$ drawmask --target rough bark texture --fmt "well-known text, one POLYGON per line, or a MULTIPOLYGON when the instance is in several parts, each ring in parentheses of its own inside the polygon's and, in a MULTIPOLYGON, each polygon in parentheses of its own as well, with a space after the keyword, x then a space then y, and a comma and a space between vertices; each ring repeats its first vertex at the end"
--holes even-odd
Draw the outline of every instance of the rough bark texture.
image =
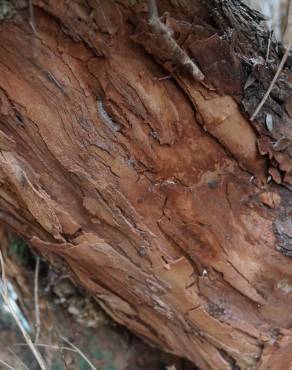
MULTIPOLYGON (((172 369, 183 370, 195 370, 194 366, 183 359, 149 346, 140 339, 133 335, 124 327, 118 325, 109 318, 91 296, 83 289, 70 281, 70 276, 64 272, 62 265, 48 265, 45 261, 41 261, 38 277, 38 305, 40 313, 40 334, 38 342, 46 346, 38 346, 46 361, 48 370, 88 370, 89 366, 78 353, 68 350, 68 346, 61 337, 66 338, 76 345, 87 357, 98 370, 139 370, 143 369, 152 370, 172 369)), ((0 226, 0 248, 5 260, 5 268, 6 276, 9 282, 9 296, 14 305, 24 327, 29 333, 32 339, 35 339, 35 303, 33 298, 35 275, 35 268, 36 258, 25 242, 0 226)), ((1 361, 6 361, 14 370, 39 370, 39 366, 35 360, 31 351, 28 347, 13 318, 4 305, 0 296, 0 369, 7 370, 1 361)))
POLYGON ((292 252, 291 145, 291 69, 284 70, 268 102, 252 125, 247 118, 255 109, 273 76, 283 52, 280 46, 272 43, 269 62, 264 61, 269 33, 260 27, 261 17, 236 0, 198 2, 186 0, 159 2, 159 13, 173 38, 199 65, 206 77, 202 83, 196 82, 186 70, 182 70, 161 34, 155 34, 149 27, 146 3, 122 0, 76 1, 33 0, 36 35, 29 26, 28 3, 16 0, 6 5, 0 30, 0 179, 0 219, 27 238, 38 252, 50 259, 62 258, 82 285, 90 291, 113 318, 141 336, 169 351, 189 359, 202 369, 288 369, 292 362, 292 314, 291 310, 292 272, 290 256, 292 252), (269 173, 278 184, 267 182, 269 173), (172 77, 164 79, 169 72, 172 77))

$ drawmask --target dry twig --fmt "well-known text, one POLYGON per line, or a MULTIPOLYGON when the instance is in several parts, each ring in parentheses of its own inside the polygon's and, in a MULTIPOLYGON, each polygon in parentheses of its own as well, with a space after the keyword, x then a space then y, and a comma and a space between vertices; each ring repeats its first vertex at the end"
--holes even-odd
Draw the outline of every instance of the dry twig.
POLYGON ((15 369, 4 361, 0 359, 0 364, 2 364, 8 368, 14 370, 15 370, 15 369))
POLYGON ((26 365, 16 353, 10 348, 9 347, 9 352, 13 355, 21 367, 21 369, 24 369, 29 370, 27 366, 26 365))
MULTIPOLYGON (((38 344, 34 344, 38 347, 42 347, 51 349, 56 350, 65 350, 73 352, 77 352, 76 350, 70 347, 66 347, 62 346, 61 347, 57 345, 53 345, 40 343, 36 343, 38 344)), ((16 346, 27 346, 27 344, 25 343, 17 343, 13 345, 16 346)))
POLYGON ((38 294, 39 270, 40 260, 39 256, 37 256, 36 261, 35 271, 34 280, 34 296, 35 316, 35 339, 34 343, 37 344, 39 339, 40 331, 40 318, 39 299, 38 294))
POLYGON ((283 56, 278 68, 270 85, 264 96, 251 117, 250 120, 253 121, 263 106, 269 96, 269 95, 273 88, 283 68, 288 57, 291 47, 292 42, 290 42, 283 56))
POLYGON ((1 295, 5 304, 9 310, 22 334, 23 335, 26 342, 30 348, 33 354, 41 369, 42 370, 47 370, 47 368, 44 360, 42 356, 35 346, 34 345, 30 337, 24 328, 21 322, 15 312, 9 300, 7 286, 7 282, 5 272, 5 267, 3 257, 1 251, 0 252, 0 259, 2 274, 2 286, 0 292, 1 295))
POLYGON ((271 43, 273 34, 273 30, 270 30, 269 36, 267 49, 266 56, 266 62, 268 61, 269 57, 271 43))
POLYGON ((195 79, 199 81, 202 81, 206 78, 200 69, 190 58, 187 54, 176 42, 173 38, 171 33, 167 26, 162 22, 160 21, 157 7, 156 0, 148 0, 149 21, 149 25, 152 30, 155 34, 160 36, 163 40, 164 44, 168 47, 172 55, 173 60, 172 61, 186 71, 195 79))
POLYGON ((35 36, 37 34, 35 24, 34 17, 34 13, 32 0, 28 0, 29 2, 29 24, 35 36))
POLYGON ((87 357, 80 349, 67 339, 62 336, 60 336, 61 339, 72 347, 81 357, 85 360, 92 370, 97 370, 97 369, 87 357))

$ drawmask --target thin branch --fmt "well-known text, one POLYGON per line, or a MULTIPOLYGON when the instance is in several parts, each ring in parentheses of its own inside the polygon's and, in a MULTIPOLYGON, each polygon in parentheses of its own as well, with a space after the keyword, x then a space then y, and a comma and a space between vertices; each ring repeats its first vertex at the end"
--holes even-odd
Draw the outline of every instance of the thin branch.
MULTIPOLYGON (((69 370, 69 367, 68 369, 65 353, 64 348, 65 348, 67 347, 60 346, 60 342, 58 342, 58 346, 60 350, 59 351, 62 358, 64 364, 65 370, 69 370)), ((73 348, 69 348, 72 350, 70 351, 76 352, 73 348)))
POLYGON ((267 49, 266 56, 266 62, 268 61, 269 57, 271 43, 273 32, 273 30, 270 30, 269 36, 267 49))
POLYGON ((8 368, 12 370, 15 370, 15 368, 14 368, 8 364, 4 361, 0 359, 0 363, 4 365, 8 368))
POLYGON ((26 365, 16 353, 10 348, 8 349, 10 353, 11 351, 11 354, 15 357, 18 362, 24 369, 29 370, 27 366, 26 365))
POLYGON ((1 250, 0 252, 0 260, 2 275, 2 289, 3 293, 7 298, 8 296, 7 285, 6 280, 7 282, 6 277, 4 265, 4 261, 1 250))
POLYGON ((2 297, 4 302, 8 308, 16 323, 22 334, 23 335, 26 342, 30 348, 38 363, 41 369, 42 370, 47 370, 47 368, 44 360, 42 356, 38 350, 37 350, 32 341, 30 337, 24 328, 21 322, 15 312, 9 300, 8 294, 7 291, 7 282, 5 274, 4 260, 3 259, 2 253, 0 250, 0 260, 2 272, 2 288, 0 291, 0 293, 2 297))
POLYGON ((37 344, 39 339, 40 333, 40 317, 39 300, 38 291, 39 291, 38 287, 39 283, 39 272, 40 260, 39 256, 37 256, 36 261, 35 271, 34 280, 34 296, 35 316, 35 339, 34 343, 37 344))
POLYGON ((61 339, 68 344, 74 349, 76 350, 81 357, 85 360, 92 370, 97 370, 97 369, 87 357, 80 349, 67 339, 62 336, 60 336, 61 339))
MULTIPOLYGON (((38 344, 34 344, 38 347, 42 347, 51 349, 56 350, 65 350, 70 351, 75 353, 78 352, 74 349, 70 347, 66 347, 62 346, 61 347, 57 345, 53 345, 40 343, 36 343, 38 344)), ((29 346, 25 343, 17 343, 12 346, 29 346)))
POLYGON ((288 46, 283 56, 278 68, 270 85, 268 89, 258 106, 253 114, 250 119, 252 121, 253 121, 263 106, 269 96, 269 95, 273 88, 283 68, 288 57, 291 47, 292 42, 289 42, 288 46))
POLYGON ((202 81, 206 78, 203 73, 197 65, 192 61, 188 55, 176 42, 173 38, 169 28, 160 20, 157 7, 156 0, 149 0, 148 3, 149 21, 149 25, 151 29, 156 35, 161 37, 163 43, 169 50, 172 56, 173 62, 178 65, 184 70, 188 72, 195 80, 202 81))
POLYGON ((29 6, 29 24, 35 36, 37 34, 35 25, 34 16, 34 12, 32 0, 28 0, 29 6))

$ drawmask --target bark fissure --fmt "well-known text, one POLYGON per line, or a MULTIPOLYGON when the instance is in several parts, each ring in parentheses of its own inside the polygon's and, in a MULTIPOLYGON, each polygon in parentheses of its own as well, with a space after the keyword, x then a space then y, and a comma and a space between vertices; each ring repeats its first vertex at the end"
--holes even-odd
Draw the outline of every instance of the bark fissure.
MULTIPOLYGON (((30 27, 16 12, 13 19, 6 19, 0 26, 0 70, 1 156, 0 219, 28 239, 41 255, 51 258, 61 258, 67 263, 79 282, 101 301, 109 314, 138 334, 172 352, 188 358, 204 370, 240 368, 266 370, 270 360, 280 370, 277 361, 291 361, 292 324, 290 294, 292 274, 288 259, 276 249, 277 243, 283 248, 291 245, 288 202, 291 193, 283 193, 277 186, 266 183, 267 173, 262 154, 277 158, 277 168, 286 176, 290 170, 289 154, 271 151, 262 132, 257 125, 256 132, 239 108, 243 81, 241 59, 249 58, 238 24, 244 23, 244 33, 248 32, 246 20, 241 14, 228 25, 236 29, 239 38, 232 39, 226 34, 225 13, 231 16, 228 0, 222 6, 214 0, 222 29, 217 29, 206 12, 206 6, 194 0, 178 7, 167 1, 159 2, 159 23, 169 34, 156 35, 157 27, 149 25, 147 9, 143 4, 131 6, 125 1, 99 2, 99 9, 88 3, 35 0, 37 36, 33 47, 30 27), (195 81, 189 73, 171 65, 174 60, 162 46, 169 38, 189 57, 194 59, 205 75, 204 84, 195 81), (173 79, 157 80, 162 68, 170 72, 173 79), (275 339, 271 330, 277 326, 282 335, 275 339), (257 187, 250 182, 250 173, 254 174, 257 187)), ((14 0, 15 8, 22 12, 22 2, 14 0)), ((286 115, 282 132, 288 133, 286 115)), ((278 55, 271 44, 271 57, 278 55)))

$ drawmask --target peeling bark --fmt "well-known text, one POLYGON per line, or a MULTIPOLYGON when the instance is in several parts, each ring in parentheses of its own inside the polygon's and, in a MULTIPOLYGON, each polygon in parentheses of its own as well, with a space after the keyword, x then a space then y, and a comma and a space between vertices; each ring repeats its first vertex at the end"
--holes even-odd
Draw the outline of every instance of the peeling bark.
POLYGON ((161 40, 149 26, 146 2, 132 5, 127 0, 74 2, 33 0, 36 34, 29 28, 27 3, 14 0, 0 27, 0 220, 27 238, 38 252, 49 259, 62 258, 79 282, 95 296, 110 315, 139 335, 171 352, 189 359, 202 369, 268 369, 272 360, 274 369, 282 369, 292 361, 291 344, 292 337, 291 290, 292 283, 291 254, 291 115, 290 108, 291 57, 283 71, 270 99, 254 123, 249 120, 284 51, 271 44, 271 62, 262 62, 269 36, 260 25, 261 17, 237 1, 211 1, 212 10, 197 1, 159 1, 159 15, 177 43, 199 66, 207 78, 198 83, 168 55, 161 40), (273 130, 269 131, 265 125, 267 112, 273 117, 273 130), (254 81, 245 90, 246 79, 254 75, 254 81), (269 174, 282 186, 267 181, 269 174))

